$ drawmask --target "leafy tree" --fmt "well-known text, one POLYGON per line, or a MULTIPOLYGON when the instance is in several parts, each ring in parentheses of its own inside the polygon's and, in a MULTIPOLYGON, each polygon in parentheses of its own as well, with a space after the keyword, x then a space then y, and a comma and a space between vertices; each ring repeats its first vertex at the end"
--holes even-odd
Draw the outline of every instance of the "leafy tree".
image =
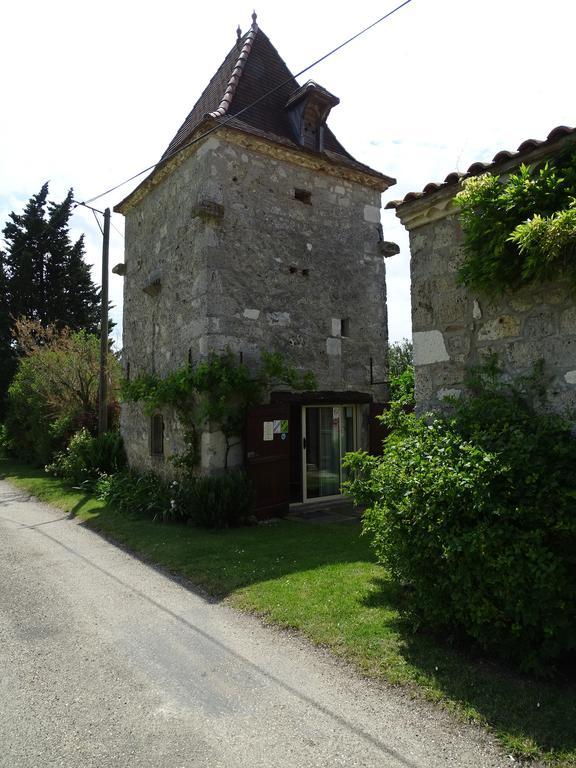
POLYGON ((390 378, 401 375, 407 368, 411 368, 413 364, 413 342, 405 338, 400 341, 392 343, 389 347, 388 358, 389 374, 390 378))
MULTIPOLYGON (((58 330, 55 325, 44 327, 36 321, 19 321, 16 327, 17 341, 21 355, 16 374, 9 388, 6 421, 7 438, 13 453, 23 459, 43 464, 50 460, 55 452, 64 448, 70 436, 83 427, 95 433, 97 422, 99 367, 99 339, 83 331, 72 332, 66 328, 58 330)), ((112 409, 117 411, 116 395, 120 378, 119 363, 110 352, 108 361, 109 387, 112 409)))
POLYGON ((390 392, 390 399, 393 401, 400 401, 407 405, 414 403, 414 378, 413 355, 413 342, 405 338, 399 342, 395 342, 389 346, 388 357, 390 392))
POLYGON ((5 251, 0 251, 0 363, 2 367, 0 378, 0 399, 5 395, 8 384, 16 366, 16 349, 11 337, 11 331, 15 318, 24 317, 46 326, 54 323, 57 327, 96 333, 99 326, 99 291, 92 282, 89 265, 84 261, 84 240, 82 235, 75 243, 70 240, 69 223, 72 212, 73 194, 71 189, 61 203, 48 202, 48 182, 28 202, 22 214, 11 213, 3 231, 4 239, 8 246, 5 251))

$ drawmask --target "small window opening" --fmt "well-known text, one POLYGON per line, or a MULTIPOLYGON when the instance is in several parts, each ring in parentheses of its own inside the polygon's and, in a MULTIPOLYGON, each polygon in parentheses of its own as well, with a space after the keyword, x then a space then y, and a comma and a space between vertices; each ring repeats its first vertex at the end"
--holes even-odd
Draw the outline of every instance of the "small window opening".
POLYGON ((190 366, 192 366, 193 360, 192 352, 192 348, 189 348, 187 358, 189 367, 190 366))
POLYGON ((341 321, 341 335, 342 337, 346 337, 350 336, 350 319, 348 318, 342 318, 341 321))
POLYGON ((295 199, 305 204, 311 205, 311 197, 312 193, 307 190, 296 188, 294 191, 294 199, 295 199))
POLYGON ((306 268, 302 269, 302 275, 306 277, 309 276, 309 268, 306 268))
POLYGON ((296 266, 292 265, 289 268, 289 270, 290 274, 294 274, 298 271, 296 266))
POLYGON ((129 360, 126 364, 126 380, 129 381, 130 381, 130 375, 131 371, 130 367, 130 363, 129 360))
POLYGON ((156 414, 151 417, 150 432, 150 452, 152 456, 164 456, 164 421, 163 416, 159 414, 156 414))

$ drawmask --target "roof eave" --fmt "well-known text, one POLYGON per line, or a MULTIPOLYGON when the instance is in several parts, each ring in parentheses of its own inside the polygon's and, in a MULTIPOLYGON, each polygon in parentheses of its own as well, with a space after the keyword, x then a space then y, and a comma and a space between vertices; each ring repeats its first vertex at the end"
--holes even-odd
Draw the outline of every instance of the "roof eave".
POLYGON ((150 189, 168 175, 195 151, 195 147, 199 146, 209 136, 203 135, 212 129, 218 126, 218 121, 206 115, 203 120, 196 126, 188 138, 167 157, 160 160, 148 176, 142 181, 124 198, 113 208, 114 212, 125 214, 130 207, 145 196, 150 189))
POLYGON ((485 173, 491 173, 499 176, 503 176, 521 164, 530 164, 546 158, 555 153, 560 146, 565 145, 576 144, 576 128, 564 126, 556 126, 543 141, 529 140, 523 141, 515 152, 501 151, 496 154, 491 163, 474 162, 465 173, 451 172, 442 183, 428 183, 421 192, 410 192, 401 200, 395 200, 388 203, 385 209, 395 209, 397 215, 407 227, 405 219, 410 222, 413 218, 413 212, 420 212, 428 207, 435 207, 440 200, 453 198, 462 187, 462 182, 467 178, 485 173))
POLYGON ((124 215, 152 189, 189 157, 203 141, 209 137, 204 134, 212 129, 219 128, 218 133, 225 131, 227 135, 231 135, 252 137, 252 143, 261 143, 272 148, 275 147, 288 155, 287 159, 297 163, 299 159, 306 160, 302 164, 315 166, 316 170, 327 172, 358 183, 362 183, 383 193, 396 183, 396 179, 364 166, 354 167, 344 161, 340 162, 333 156, 298 147, 292 147, 270 138, 261 136, 236 126, 222 125, 215 119, 207 116, 196 127, 185 143, 168 157, 158 163, 152 172, 131 192, 114 207, 114 211, 124 215), (338 168, 339 174, 330 173, 338 168))

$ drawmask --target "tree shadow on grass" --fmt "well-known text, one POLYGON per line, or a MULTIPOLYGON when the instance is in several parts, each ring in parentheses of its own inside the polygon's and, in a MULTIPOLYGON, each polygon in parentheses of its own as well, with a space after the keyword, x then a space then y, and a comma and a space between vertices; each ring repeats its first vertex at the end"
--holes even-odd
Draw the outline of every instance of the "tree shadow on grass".
MULTIPOLYGON (((459 708, 473 719, 479 717, 503 738, 505 747, 528 756, 532 750, 535 757, 539 750, 557 755, 576 752, 576 697, 574 668, 560 670, 555 679, 543 680, 532 678, 484 657, 459 638, 434 636, 422 630, 415 632, 410 622, 402 616, 402 610, 408 606, 409 594, 390 580, 383 578, 375 580, 376 588, 364 602, 371 607, 396 608, 401 612, 394 624, 403 641, 401 653, 414 672, 416 678, 458 704, 459 708)), ((574 754, 563 765, 576 765, 574 754)))
POLYGON ((360 537, 358 529, 342 523, 318 525, 288 521, 280 521, 272 524, 216 530, 203 529, 181 524, 170 523, 166 524, 143 517, 122 513, 107 504, 94 511, 93 517, 81 523, 134 553, 146 562, 159 565, 162 570, 178 574, 177 578, 185 577, 216 599, 223 599, 235 591, 253 585, 323 568, 362 562, 372 564, 373 558, 367 542, 360 537))

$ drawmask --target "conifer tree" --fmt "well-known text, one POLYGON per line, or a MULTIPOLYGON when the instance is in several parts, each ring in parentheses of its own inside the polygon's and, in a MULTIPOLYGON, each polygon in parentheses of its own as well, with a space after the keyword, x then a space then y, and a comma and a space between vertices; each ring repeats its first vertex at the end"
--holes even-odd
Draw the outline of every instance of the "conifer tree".
MULTIPOLYGON (((45 183, 39 192, 29 200, 22 214, 11 213, 3 232, 8 247, 0 253, 0 363, 8 377, 13 373, 16 352, 11 337, 11 327, 16 318, 25 317, 45 325, 54 324, 58 327, 97 333, 99 328, 99 291, 92 281, 88 264, 84 260, 85 253, 83 235, 75 243, 70 239, 69 222, 72 213, 73 193, 71 189, 61 203, 48 202, 48 183, 45 183)), ((8 382, 4 381, 5 376, 0 373, 0 400, 4 400, 8 382)))

